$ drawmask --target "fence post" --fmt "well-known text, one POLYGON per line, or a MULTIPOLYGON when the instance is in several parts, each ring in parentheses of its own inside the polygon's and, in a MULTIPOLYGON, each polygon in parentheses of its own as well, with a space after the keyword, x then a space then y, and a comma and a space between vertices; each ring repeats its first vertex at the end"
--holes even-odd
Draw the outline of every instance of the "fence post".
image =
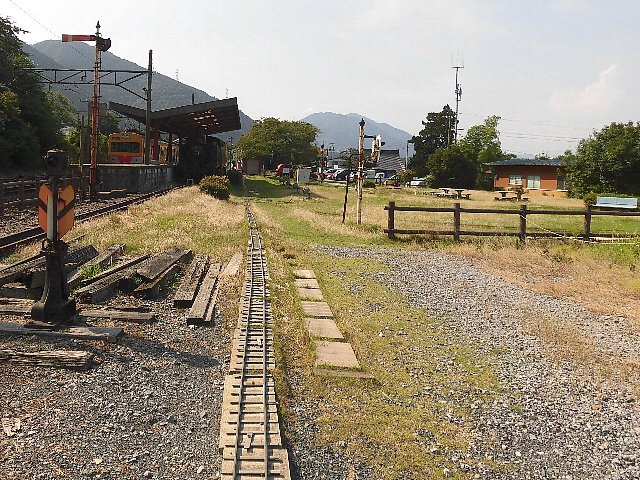
POLYGON ((395 208, 395 201, 390 201, 388 207, 388 238, 393 239, 395 238, 395 234, 394 230, 395 226, 394 212, 395 208))
POLYGON ((460 240, 460 207, 461 203, 454 203, 454 241, 459 242, 460 240))
POLYGON ((5 199, 5 185, 4 181, 0 181, 0 217, 4 217, 5 199))
POLYGON ((591 235, 591 224, 592 210, 592 206, 588 205, 586 208, 584 222, 584 236, 586 240, 590 240, 589 239, 591 235))
POLYGON ((524 246, 526 242, 526 224, 527 206, 525 205, 521 205, 520 208, 520 226, 519 237, 521 246, 524 246))

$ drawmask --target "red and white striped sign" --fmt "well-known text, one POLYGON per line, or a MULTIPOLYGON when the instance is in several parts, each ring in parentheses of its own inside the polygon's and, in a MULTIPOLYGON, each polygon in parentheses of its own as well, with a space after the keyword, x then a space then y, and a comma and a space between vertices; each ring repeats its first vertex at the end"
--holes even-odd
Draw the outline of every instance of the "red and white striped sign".
POLYGON ((81 41, 92 41, 96 40, 96 39, 95 35, 75 35, 63 34, 62 37, 62 42, 81 41))

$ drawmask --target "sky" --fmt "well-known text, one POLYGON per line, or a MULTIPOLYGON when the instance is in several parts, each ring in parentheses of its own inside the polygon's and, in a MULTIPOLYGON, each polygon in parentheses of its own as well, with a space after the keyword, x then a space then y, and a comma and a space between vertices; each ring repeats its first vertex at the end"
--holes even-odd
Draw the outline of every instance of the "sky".
POLYGON ((441 111, 446 103, 455 109, 455 66, 460 66, 458 81, 462 89, 459 116, 460 136, 492 114, 500 116, 499 131, 503 150, 522 156, 544 154, 554 156, 576 147, 579 140, 613 122, 639 121, 640 99, 636 85, 640 76, 640 1, 634 0, 253 0, 148 0, 96 2, 69 0, 0 0, 0 14, 27 31, 19 37, 30 44, 68 34, 93 34, 99 20, 103 37, 112 38, 111 53, 146 67, 149 49, 153 50, 154 70, 222 98, 237 97, 240 109, 254 119, 271 116, 286 120, 299 120, 314 112, 357 113, 417 135, 428 113, 441 111))

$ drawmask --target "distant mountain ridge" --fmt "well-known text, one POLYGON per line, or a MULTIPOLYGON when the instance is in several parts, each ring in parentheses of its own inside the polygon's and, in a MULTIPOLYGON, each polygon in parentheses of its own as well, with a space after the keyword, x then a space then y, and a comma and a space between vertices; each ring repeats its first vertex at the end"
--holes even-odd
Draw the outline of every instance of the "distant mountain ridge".
MULTIPOLYGON (((82 42, 66 43, 56 40, 47 40, 31 45, 23 44, 23 49, 30 57, 36 66, 40 68, 93 69, 95 51, 93 46, 82 42)), ((217 99, 204 91, 180 82, 172 78, 154 71, 152 87, 152 107, 154 111, 192 104, 192 94, 196 103, 201 103, 217 99)), ((101 102, 112 101, 146 109, 145 101, 117 86, 103 85, 101 89, 101 102)), ((58 91, 70 100, 79 111, 86 111, 87 106, 84 101, 92 96, 92 86, 53 85, 52 89, 58 91)), ((106 70, 146 70, 146 68, 105 51, 102 55, 102 68, 106 70)), ((254 122, 240 110, 241 129, 217 135, 224 140, 232 135, 234 142, 243 134, 249 131, 254 122)), ((147 77, 144 75, 123 84, 129 89, 142 95, 147 84, 147 77)))
MULTIPOLYGON (((341 114, 330 112, 318 112, 301 119, 319 128, 321 132, 318 136, 317 144, 324 142, 325 148, 329 148, 329 143, 333 143, 337 154, 339 151, 358 147, 359 123, 361 119, 365 119, 365 135, 380 135, 385 143, 382 149, 398 149, 400 156, 404 158, 406 154, 407 142, 413 136, 409 133, 385 123, 381 123, 356 113, 341 114)), ((371 139, 366 139, 365 148, 371 148, 371 139)), ((409 156, 413 154, 413 146, 409 144, 409 156)))

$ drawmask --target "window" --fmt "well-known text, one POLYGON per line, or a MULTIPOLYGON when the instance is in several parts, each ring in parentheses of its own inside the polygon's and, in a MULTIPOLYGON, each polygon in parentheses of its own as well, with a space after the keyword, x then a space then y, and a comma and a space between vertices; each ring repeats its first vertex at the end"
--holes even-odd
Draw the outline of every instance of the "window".
POLYGON ((140 153, 140 142, 118 142, 114 141, 111 145, 111 151, 115 153, 140 153))
POLYGON ((510 175, 509 180, 509 184, 512 185, 522 185, 522 176, 520 175, 510 175))
POLYGON ((539 189, 540 187, 540 176, 528 176, 527 179, 527 188, 532 189, 539 189))
POLYGON ((557 181, 557 188, 558 190, 562 190, 565 189, 565 180, 564 176, 559 175, 557 181))

